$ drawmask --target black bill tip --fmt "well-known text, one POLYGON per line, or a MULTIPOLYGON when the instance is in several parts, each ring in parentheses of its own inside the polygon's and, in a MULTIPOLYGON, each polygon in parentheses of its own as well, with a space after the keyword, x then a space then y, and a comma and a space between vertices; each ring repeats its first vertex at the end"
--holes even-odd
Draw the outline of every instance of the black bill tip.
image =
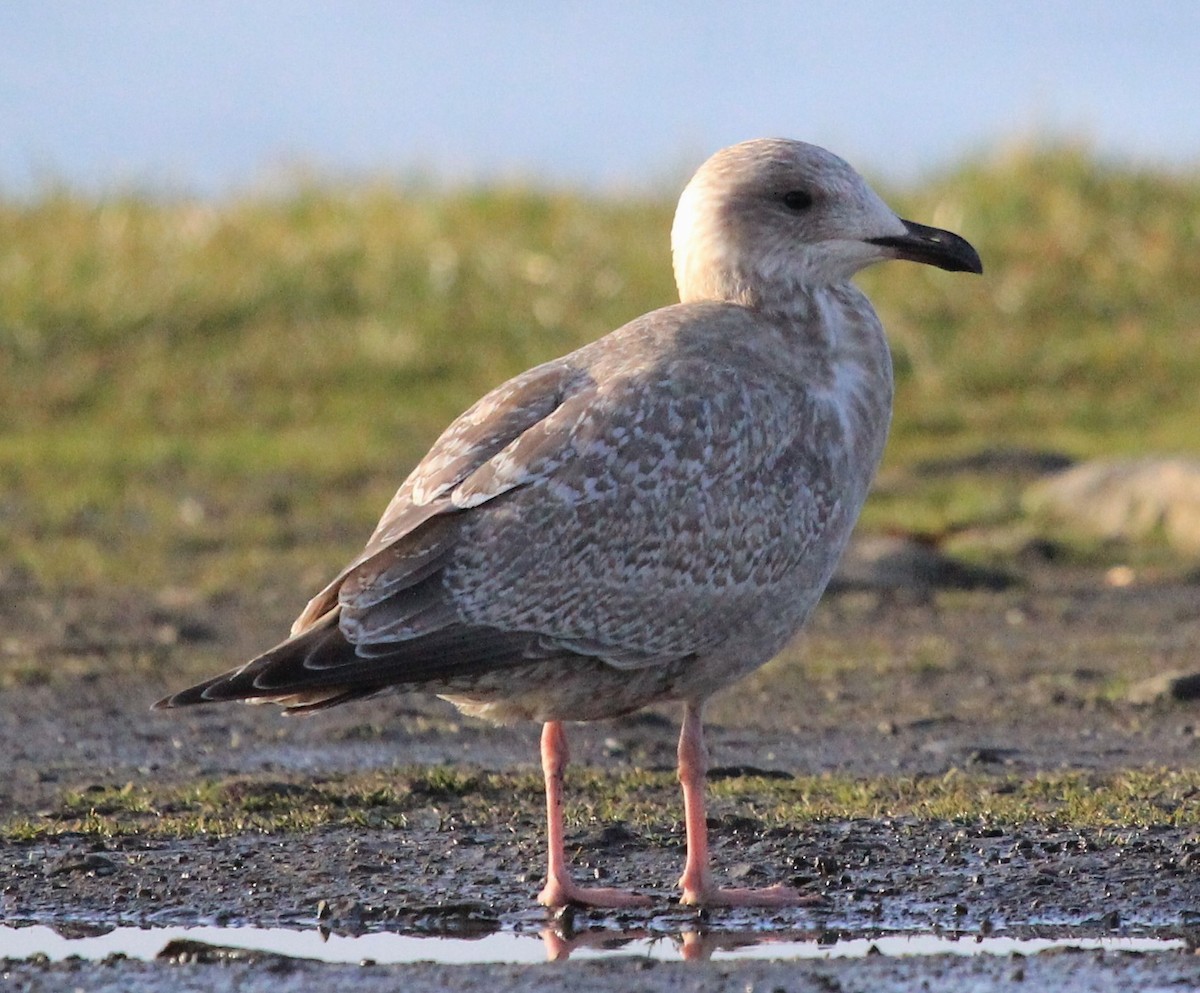
POLYGON ((982 274, 983 270, 981 259, 971 244, 957 234, 941 229, 902 219, 906 229, 905 234, 868 239, 870 243, 892 249, 896 258, 932 265, 948 271, 958 271, 982 274))

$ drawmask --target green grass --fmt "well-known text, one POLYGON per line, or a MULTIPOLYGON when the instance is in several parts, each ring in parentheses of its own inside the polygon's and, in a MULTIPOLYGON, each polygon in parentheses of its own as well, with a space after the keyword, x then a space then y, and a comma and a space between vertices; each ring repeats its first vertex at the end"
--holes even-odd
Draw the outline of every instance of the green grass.
MULTIPOLYGON (((411 826, 484 825, 536 830, 545 810, 540 777, 532 773, 491 773, 433 766, 296 783, 243 778, 180 786, 97 785, 64 792, 56 807, 0 822, 0 841, 22 842, 69 833, 105 838, 132 834, 165 837, 302 832, 335 827, 404 828, 411 826)), ((912 817, 974 825, 1018 825, 1033 822, 1052 827, 1095 828, 1200 827, 1200 773, 1195 771, 1043 772, 1033 776, 973 774, 954 769, 940 777, 854 777, 830 774, 782 780, 748 777, 721 779, 710 783, 710 815, 753 821, 761 828, 796 826, 821 821, 912 817)), ((674 831, 682 816, 675 777, 669 773, 580 769, 569 775, 568 825, 573 829, 623 822, 652 835, 674 831)))
MULTIPOLYGON (((280 195, 247 194, 212 203, 155 200, 128 194, 94 198, 54 189, 30 201, 0 200, 0 510, 0 562, 49 589, 98 584, 148 588, 176 584, 211 593, 284 584, 297 600, 361 544, 392 491, 448 420, 489 387, 533 363, 571 349, 674 297, 667 244, 674 194, 634 202, 512 188, 445 190, 366 183, 302 185, 280 195)), ((931 530, 1019 523, 1019 486, 989 478, 922 479, 910 471, 922 459, 1007 444, 1059 449, 1079 457, 1148 450, 1197 451, 1196 406, 1200 377, 1200 177, 1133 170, 1101 161, 1079 147, 998 151, 888 197, 905 216, 957 229, 977 244, 988 271, 980 280, 894 263, 861 277, 892 335, 898 374, 897 417, 880 487, 865 513, 868 527, 931 530)))

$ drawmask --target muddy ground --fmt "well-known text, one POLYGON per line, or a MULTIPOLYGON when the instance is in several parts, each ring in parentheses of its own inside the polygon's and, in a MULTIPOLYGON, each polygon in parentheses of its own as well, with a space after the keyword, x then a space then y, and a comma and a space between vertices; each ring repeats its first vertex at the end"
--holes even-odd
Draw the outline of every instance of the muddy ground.
MULTIPOLYGON (((596 930, 663 935, 756 931, 841 939, 901 932, 1182 938, 1185 950, 1142 954, 1087 952, 1008 957, 892 958, 811 962, 648 963, 632 957, 549 966, 332 966, 268 957, 208 962, 4 963, 0 982, 27 989, 308 989, 320 983, 357 988, 533 990, 561 988, 566 967, 578 989, 1200 989, 1200 841, 1190 826, 991 825, 980 820, 881 816, 768 825, 715 803, 711 821, 717 865, 743 885, 785 879, 812 892, 813 905, 787 912, 691 914, 670 903, 683 848, 677 800, 665 798, 661 827, 651 830, 577 819, 568 840, 587 873, 659 896, 656 911, 578 914, 551 924, 567 936, 596 930)), ((713 703, 709 742, 720 779, 756 772, 779 778, 824 771, 847 776, 1031 776, 1049 770, 1194 769, 1200 756, 1200 704, 1175 677, 1200 671, 1200 587, 1184 573, 1142 574, 1034 565, 1015 588, 998 591, 846 592, 828 599, 794 650, 713 703)), ((51 817, 67 791, 232 778, 287 793, 313 778, 371 769, 447 764, 503 772, 534 767, 537 730, 477 725, 436 700, 386 697, 296 722, 264 709, 231 707, 166 713, 147 710, 157 696, 268 644, 286 627, 290 606, 266 598, 207 602, 168 591, 156 600, 84 593, 63 602, 9 580, 0 610, 7 666, 0 698, 1 803, 8 823, 51 817)), ((0 846, 0 925, 51 924, 63 930, 214 922, 361 931, 477 935, 500 929, 537 932, 548 923, 535 904, 544 848, 534 816, 518 830, 461 808, 451 794, 410 810, 403 828, 330 826, 308 832, 160 837, 147 832, 108 839, 79 832, 9 839, 0 846)), ((574 759, 588 767, 668 769, 673 764, 676 714, 666 707, 621 721, 572 729, 574 759)))

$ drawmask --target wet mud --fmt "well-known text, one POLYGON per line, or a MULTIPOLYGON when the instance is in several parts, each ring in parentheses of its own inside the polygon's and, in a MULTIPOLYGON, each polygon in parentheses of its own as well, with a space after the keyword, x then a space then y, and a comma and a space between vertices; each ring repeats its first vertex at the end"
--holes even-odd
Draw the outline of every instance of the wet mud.
MULTIPOLYGON (((321 827, 309 831, 163 837, 146 830, 111 838, 87 832, 8 834, 0 848, 0 925, 48 924, 61 931, 212 923, 460 937, 551 930, 567 953, 580 938, 617 944, 611 958, 543 966, 422 964, 346 966, 268 957, 179 955, 154 961, 6 961, 0 981, 17 989, 310 989, 319 983, 363 989, 557 989, 567 968, 577 989, 931 990, 1200 988, 1200 838, 1188 823, 1093 825, 885 815, 779 824, 714 806, 711 827, 718 870, 740 886, 787 881, 813 894, 812 905, 788 911, 687 912, 672 900, 682 858, 681 812, 665 813, 654 830, 587 817, 567 837, 584 875, 647 891, 658 901, 650 912, 578 911, 550 919, 534 902, 545 856, 540 826, 493 820, 449 793, 411 811, 403 826, 321 827), (896 933, 959 935, 964 942, 991 935, 1145 936, 1181 942, 1169 952, 1057 951, 1028 956, 868 956, 859 960, 658 962, 620 953, 620 936, 647 933, 684 946, 682 935, 786 934, 807 934, 827 944, 896 933)), ((1171 688, 1200 666, 1200 586, 1178 575, 1114 587, 1100 572, 1050 570, 1009 591, 941 592, 915 600, 857 591, 830 598, 794 650, 714 703, 710 719, 715 778, 798 775, 1031 777, 1045 770, 1194 769, 1200 756, 1200 703, 1171 688)), ((255 650, 285 624, 286 609, 254 602, 175 608, 82 595, 55 615, 30 591, 7 597, 3 611, 11 639, 55 669, 9 676, 3 684, 0 741, 8 772, 0 796, 8 823, 45 816, 70 791, 238 777, 287 792, 312 777, 425 764, 501 772, 534 768, 536 728, 491 728, 460 717, 440 701, 390 697, 297 722, 256 707, 161 714, 146 709, 159 694, 255 650)), ((627 720, 570 729, 575 761, 596 770, 671 768, 677 715, 666 706, 627 720)), ((603 808, 603 796, 576 798, 603 808)))

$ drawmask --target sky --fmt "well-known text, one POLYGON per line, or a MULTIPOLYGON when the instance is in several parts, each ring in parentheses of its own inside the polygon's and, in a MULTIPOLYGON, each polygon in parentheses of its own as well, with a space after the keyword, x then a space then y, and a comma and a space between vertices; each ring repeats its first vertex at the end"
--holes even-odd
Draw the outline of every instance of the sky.
POLYGON ((443 181, 528 180, 607 190, 656 188, 675 183, 716 148, 755 136, 787 136, 823 144, 872 174, 903 180, 1011 141, 1050 136, 1087 140, 1103 153, 1142 163, 1200 167, 1200 3, 1178 0, 1130 4, 1077 0, 910 0, 906 2, 717 0, 466 2, 381 2, 377 0, 46 0, 0 6, 0 195, 25 194, 50 181, 93 190, 126 186, 205 195, 258 185, 301 168, 334 175, 421 175, 443 181))

